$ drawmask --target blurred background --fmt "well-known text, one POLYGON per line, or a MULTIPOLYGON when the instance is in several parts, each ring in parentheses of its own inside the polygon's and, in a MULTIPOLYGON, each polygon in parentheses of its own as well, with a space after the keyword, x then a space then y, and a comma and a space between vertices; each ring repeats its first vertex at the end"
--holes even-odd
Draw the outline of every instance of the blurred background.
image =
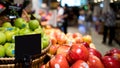
POLYGON ((80 14, 80 12, 83 8, 84 11, 88 11, 86 10, 90 9, 92 14, 91 18, 93 18, 93 16, 95 12, 100 12, 98 13, 101 19, 97 25, 97 27, 96 28, 96 24, 92 19, 91 28, 90 26, 91 31, 90 35, 92 36, 93 42, 98 50, 102 52, 103 53, 109 50, 110 49, 115 47, 120 49, 120 0, 0 0, 0 25, 5 21, 10 21, 15 18, 23 16, 22 15, 24 9, 25 11, 28 15, 32 13, 33 15, 34 13, 35 18, 41 21, 41 23, 45 24, 49 24, 56 28, 57 24, 57 10, 58 4, 60 4, 62 8, 63 7, 64 7, 66 3, 68 6, 69 11, 68 22, 68 27, 67 31, 70 32, 80 32, 78 28, 79 23, 78 22, 80 14), (103 30, 103 22, 104 22, 102 18, 102 13, 103 11, 107 11, 107 9, 109 6, 110 3, 115 13, 115 35, 114 39, 113 46, 109 46, 106 44, 102 44, 103 30), (95 9, 95 6, 97 6, 100 8, 95 9), (12 10, 14 12, 9 12, 12 10), (95 29, 97 28, 97 30, 95 29))

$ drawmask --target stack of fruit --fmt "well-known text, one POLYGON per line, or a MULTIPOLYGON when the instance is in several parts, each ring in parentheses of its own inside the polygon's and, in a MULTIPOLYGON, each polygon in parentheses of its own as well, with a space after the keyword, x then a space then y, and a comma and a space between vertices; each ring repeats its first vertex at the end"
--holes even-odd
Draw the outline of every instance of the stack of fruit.
POLYGON ((15 19, 15 20, 12 26, 10 22, 4 22, 0 28, 0 57, 14 57, 15 55, 15 36, 23 35, 34 34, 41 34, 41 38, 39 38, 43 41, 41 42, 40 40, 42 47, 41 45, 42 49, 46 48, 49 44, 49 36, 47 36, 44 32, 43 28, 39 25, 39 21, 37 20, 31 20, 28 22, 27 22, 22 18, 19 18, 15 19))
POLYGON ((83 36, 79 33, 71 33, 65 34, 59 30, 57 29, 45 29, 46 35, 47 33, 50 37, 51 43, 52 44, 49 50, 49 52, 48 52, 51 57, 51 58, 47 63, 43 64, 40 68, 120 68, 120 50, 116 48, 114 48, 107 52, 105 53, 107 54, 103 55, 97 50, 92 42, 92 39, 90 35, 85 35, 83 36))

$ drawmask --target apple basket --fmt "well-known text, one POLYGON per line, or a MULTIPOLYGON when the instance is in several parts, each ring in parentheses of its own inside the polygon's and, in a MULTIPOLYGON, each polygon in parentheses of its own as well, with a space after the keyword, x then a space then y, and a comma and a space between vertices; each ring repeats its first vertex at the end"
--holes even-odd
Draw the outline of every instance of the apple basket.
MULTIPOLYGON (((14 59, 16 58, 12 57, 14 58, 10 58, 6 57, 7 58, 0 58, 0 68, 16 68, 16 67, 18 68, 22 68, 22 64, 17 64, 15 65, 14 61, 15 63, 14 59)), ((31 68, 39 68, 44 62, 44 60, 51 45, 50 43, 48 46, 49 47, 44 48, 41 53, 40 57, 33 60, 32 59, 31 68)))

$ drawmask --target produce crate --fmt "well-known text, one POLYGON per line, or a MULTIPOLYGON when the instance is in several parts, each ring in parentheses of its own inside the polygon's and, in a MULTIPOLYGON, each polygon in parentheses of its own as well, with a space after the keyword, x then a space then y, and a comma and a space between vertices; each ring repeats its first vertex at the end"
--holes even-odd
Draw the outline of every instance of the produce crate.
MULTIPOLYGON (((16 64, 14 63, 15 61, 14 62, 15 58, 0 58, 0 68, 23 68, 22 65, 23 64, 16 64)), ((49 46, 42 50, 41 56, 40 57, 33 60, 32 59, 31 68, 39 68, 44 62, 44 60, 46 56, 51 45, 50 43, 49 46)))

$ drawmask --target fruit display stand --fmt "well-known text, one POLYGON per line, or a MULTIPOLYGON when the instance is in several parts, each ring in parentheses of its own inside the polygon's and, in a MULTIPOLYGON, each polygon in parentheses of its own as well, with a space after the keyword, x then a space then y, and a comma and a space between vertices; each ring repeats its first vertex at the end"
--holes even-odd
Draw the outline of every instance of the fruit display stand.
POLYGON ((77 32, 73 33, 69 33, 65 34, 58 29, 49 27, 48 26, 46 30, 45 28, 46 35, 47 33, 50 37, 51 43, 50 49, 49 47, 48 55, 50 56, 50 60, 41 66, 40 68, 120 68, 120 49, 116 48, 111 49, 108 51, 103 55, 97 50, 94 44, 93 42, 92 44, 92 37, 89 35, 81 35, 81 34, 77 32))
MULTIPOLYGON (((46 57, 48 51, 51 45, 50 41, 48 37, 44 32, 44 31, 41 25, 39 25, 39 21, 37 20, 31 20, 28 22, 26 21, 22 18, 17 18, 16 20, 15 18, 13 25, 10 25, 12 24, 8 21, 5 22, 1 24, 0 31, 0 50, 1 50, 0 52, 4 51, 2 52, 4 53, 0 53, 0 68, 23 68, 21 63, 17 63, 16 65, 15 56, 15 52, 16 54, 15 49, 16 44, 15 41, 16 43, 15 37, 17 36, 32 35, 37 34, 41 34, 41 38, 38 38, 42 40, 38 42, 41 42, 41 49, 40 47, 41 51, 40 49, 41 52, 39 56, 41 56, 36 58, 35 58, 29 61, 31 61, 31 67, 28 68, 38 68, 43 64, 46 57)), ((31 45, 26 45, 27 46, 29 47, 31 45)), ((21 45, 22 46, 24 47, 25 45, 21 45)), ((34 52, 33 49, 32 51, 34 52)))
MULTIPOLYGON (((43 44, 41 45, 43 50, 42 49, 41 55, 40 57, 33 60, 32 59, 31 65, 32 66, 28 68, 32 68, 67 68, 103 68, 120 68, 120 50, 116 48, 112 49, 104 54, 106 55, 101 55, 101 54, 96 48, 94 44, 93 42, 92 44, 92 37, 89 35, 83 35, 77 32, 75 33, 68 33, 66 34, 59 29, 57 28, 53 28, 52 26, 48 25, 43 26, 43 28, 38 24, 39 22, 35 20, 30 20, 26 25, 26 23, 23 19, 20 18, 16 19, 14 25, 16 27, 11 27, 11 25, 8 26, 8 25, 3 24, 2 27, 4 26, 5 28, 1 28, 0 37, 0 39, 4 36, 10 37, 2 40, 1 40, 0 41, 1 45, 0 46, 4 43, 4 47, 5 45, 6 40, 10 42, 14 42, 15 41, 13 37, 16 35, 37 34, 35 33, 37 33, 41 34, 42 38, 40 42, 43 44), (12 31, 14 35, 10 36, 11 35, 7 36, 9 33, 10 35, 12 31), (19 33, 18 34, 14 34, 14 32, 15 30, 15 33, 19 33), (5 35, 4 34, 5 31, 5 35), (112 66, 111 64, 112 62, 112 66), (7 30, 6 28, 7 27, 7 30), (109 60, 110 59, 112 60, 109 60)), ((4 58, 0 58, 0 68, 23 68, 22 65, 23 64, 15 64, 15 58, 13 57, 8 58, 2 57, 4 58)), ((12 53, 14 53, 13 51, 12 53)), ((1 53, 0 55, 1 57, 1 53)), ((10 55, 11 57, 11 54, 10 55)))
MULTIPOLYGON (((49 49, 50 45, 49 46, 42 50, 41 56, 40 57, 33 60, 31 66, 31 68, 38 68, 45 62, 43 62, 45 57, 46 57, 48 49, 49 49)), ((14 57, 12 58, 0 58, 0 68, 15 68, 15 63, 14 65, 15 61, 14 62, 15 58, 14 57)), ((16 66, 18 67, 19 65, 19 68, 22 68, 22 64, 17 64, 16 66)))

